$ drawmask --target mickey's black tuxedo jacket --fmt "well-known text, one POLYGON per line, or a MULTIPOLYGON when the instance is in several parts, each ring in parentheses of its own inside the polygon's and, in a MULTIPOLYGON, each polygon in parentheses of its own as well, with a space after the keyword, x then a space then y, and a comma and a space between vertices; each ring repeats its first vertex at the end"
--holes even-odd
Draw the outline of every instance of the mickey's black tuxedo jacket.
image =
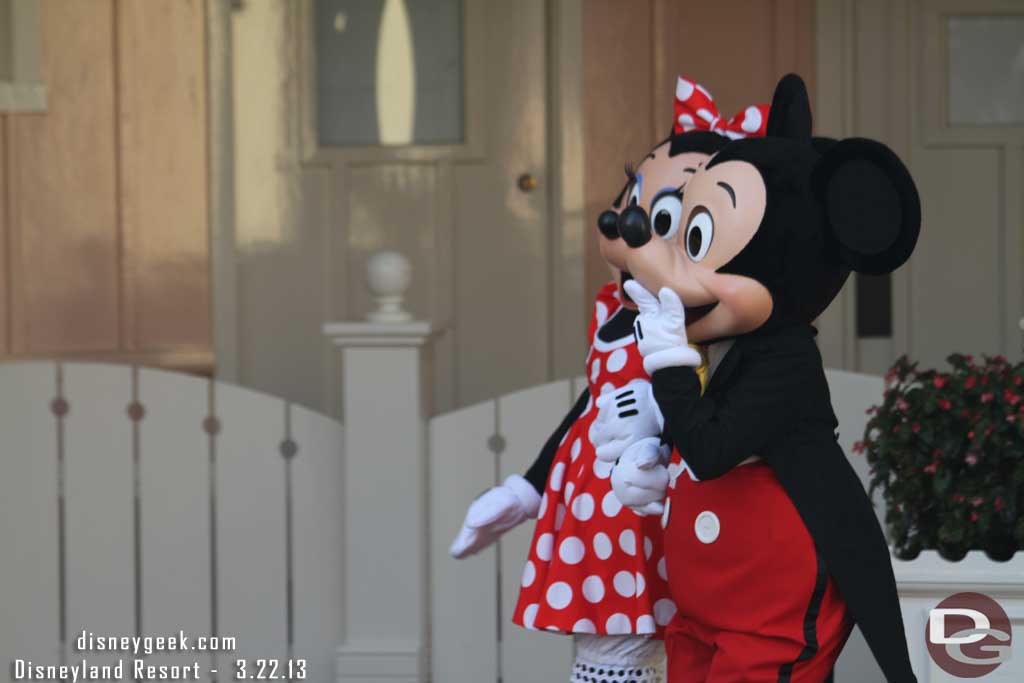
POLYGON ((703 481, 721 476, 752 455, 760 456, 771 468, 790 497, 816 545, 819 554, 888 680, 901 683, 916 680, 911 668, 889 551, 882 531, 865 490, 837 442, 835 417, 819 352, 814 341, 815 331, 810 325, 797 325, 770 332, 758 332, 738 337, 721 362, 702 397, 698 378, 693 368, 675 367, 658 370, 653 375, 654 396, 665 418, 665 436, 675 444, 695 475, 703 481))

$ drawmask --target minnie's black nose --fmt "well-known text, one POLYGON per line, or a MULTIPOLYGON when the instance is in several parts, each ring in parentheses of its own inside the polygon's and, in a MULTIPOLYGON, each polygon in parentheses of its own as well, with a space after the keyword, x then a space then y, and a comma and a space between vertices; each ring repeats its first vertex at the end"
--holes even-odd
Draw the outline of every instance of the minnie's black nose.
POLYGON ((618 227, 618 221, 619 217, 617 213, 610 210, 605 210, 599 216, 597 222, 598 229, 604 237, 611 240, 615 240, 619 238, 618 227))
POLYGON ((651 239, 651 229, 649 217, 642 207, 631 205, 621 212, 618 218, 618 231, 628 246, 632 248, 641 247, 651 239))

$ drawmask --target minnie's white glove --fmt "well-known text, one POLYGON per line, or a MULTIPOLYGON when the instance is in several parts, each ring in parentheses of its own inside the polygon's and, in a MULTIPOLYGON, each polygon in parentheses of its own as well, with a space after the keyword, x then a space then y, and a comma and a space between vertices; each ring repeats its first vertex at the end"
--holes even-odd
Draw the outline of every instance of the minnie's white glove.
POLYGON ((633 444, 626 449, 613 469, 611 475, 611 483, 613 491, 621 503, 640 515, 661 515, 664 510, 664 502, 669 482, 669 474, 666 466, 670 455, 670 449, 665 445, 661 445, 659 437, 647 437, 633 444))
POLYGON ((536 517, 541 499, 533 485, 520 475, 510 475, 503 484, 489 489, 473 501, 468 509, 463 526, 450 547, 450 552, 453 557, 460 559, 476 553, 492 544, 504 533, 529 518, 536 517))
POLYGON ((650 382, 645 379, 634 379, 622 387, 602 394, 595 403, 598 409, 598 415, 589 430, 589 437, 596 450, 596 456, 599 460, 614 463, 629 445, 643 438, 660 435, 663 428, 663 417, 654 399, 650 382))
POLYGON ((668 287, 662 287, 657 298, 635 280, 629 280, 624 285, 625 290, 638 307, 639 313, 634 323, 634 327, 639 351, 644 358, 644 367, 649 376, 661 368, 677 366, 699 367, 701 363, 700 353, 688 346, 685 324, 685 309, 678 295, 668 287))

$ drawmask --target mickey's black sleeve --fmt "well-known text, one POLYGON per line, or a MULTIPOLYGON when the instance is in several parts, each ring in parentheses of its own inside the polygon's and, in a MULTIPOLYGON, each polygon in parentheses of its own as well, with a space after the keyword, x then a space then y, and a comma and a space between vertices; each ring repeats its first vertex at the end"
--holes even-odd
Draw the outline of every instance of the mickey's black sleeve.
POLYGON ((585 409, 589 398, 589 389, 585 389, 581 394, 572 408, 546 442, 542 448, 537 458, 528 470, 524 476, 534 487, 539 493, 543 493, 552 464, 554 456, 562 439, 574 422, 578 419, 585 409))
POLYGON ((758 348, 755 358, 745 354, 741 359, 742 366, 736 370, 737 378, 726 394, 701 396, 699 379, 692 368, 674 367, 657 370, 652 379, 655 398, 665 419, 665 431, 696 476, 703 481, 720 477, 787 431, 794 424, 802 381, 812 369, 810 360, 801 348, 792 349, 780 344, 758 348))

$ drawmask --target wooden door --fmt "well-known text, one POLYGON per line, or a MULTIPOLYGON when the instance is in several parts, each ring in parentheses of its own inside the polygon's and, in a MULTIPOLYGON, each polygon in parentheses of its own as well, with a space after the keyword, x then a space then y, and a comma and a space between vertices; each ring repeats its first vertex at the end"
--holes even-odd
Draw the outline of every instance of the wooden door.
POLYGON ((676 77, 682 73, 709 88, 723 116, 730 116, 749 104, 769 101, 779 77, 789 72, 801 73, 813 95, 815 88, 815 3, 811 0, 730 0, 714 2, 682 2, 675 0, 586 0, 584 17, 585 177, 586 207, 586 291, 592 296, 609 276, 597 250, 595 220, 609 205, 624 183, 622 170, 625 162, 637 162, 670 132, 676 77))
POLYGON ((819 3, 821 85, 817 122, 825 134, 874 136, 892 146, 908 165, 920 191, 923 217, 920 241, 909 263, 890 278, 848 286, 844 300, 834 307, 830 357, 837 364, 879 374, 904 352, 927 367, 945 367, 945 357, 954 352, 1020 357, 1022 301, 1021 261, 1024 214, 1020 189, 1024 180, 1024 87, 1019 74, 1020 55, 1024 49, 1024 6, 1011 0, 832 1, 819 3))
POLYGON ((0 359, 44 357, 107 359, 210 372, 213 367, 207 220, 205 6, 201 0, 155 0, 151 2, 43 0, 40 4, 40 74, 48 93, 45 112, 0 114, 0 257, 0 359))

